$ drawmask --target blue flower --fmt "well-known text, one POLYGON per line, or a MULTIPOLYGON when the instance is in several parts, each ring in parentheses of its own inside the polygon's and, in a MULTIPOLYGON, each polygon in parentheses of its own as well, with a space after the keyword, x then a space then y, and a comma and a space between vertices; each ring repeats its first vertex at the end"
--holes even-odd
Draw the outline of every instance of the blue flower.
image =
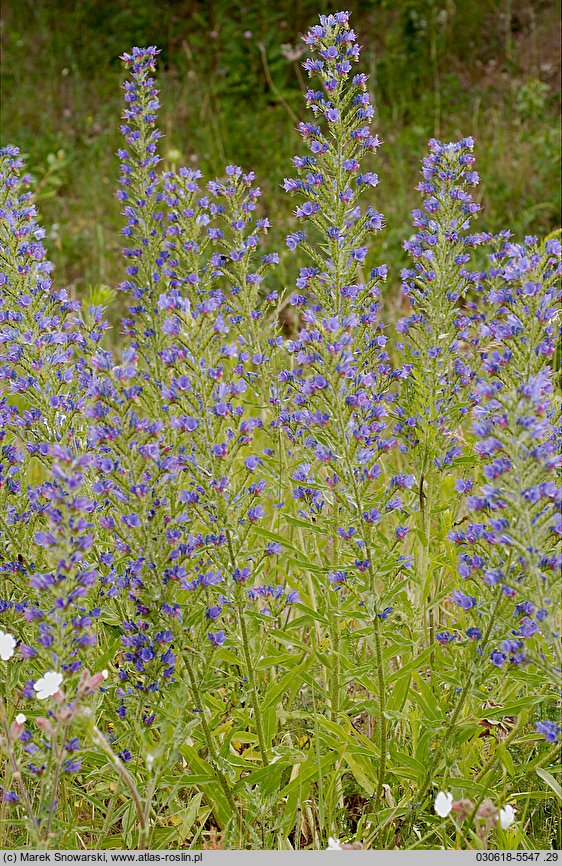
POLYGON ((559 733, 562 729, 558 724, 550 720, 535 722, 535 728, 537 732, 543 735, 548 742, 553 743, 557 742, 559 733))
POLYGON ((461 590, 454 590, 451 597, 452 601, 464 610, 468 610, 476 606, 477 602, 476 598, 472 596, 468 596, 464 594, 461 590))
POLYGON ((436 639, 441 645, 446 645, 455 641, 456 639, 456 635, 446 631, 445 632, 437 633, 436 635, 436 639))
POLYGON ((502 667, 506 659, 506 657, 504 653, 496 649, 490 654, 490 659, 494 665, 498 667, 502 667))

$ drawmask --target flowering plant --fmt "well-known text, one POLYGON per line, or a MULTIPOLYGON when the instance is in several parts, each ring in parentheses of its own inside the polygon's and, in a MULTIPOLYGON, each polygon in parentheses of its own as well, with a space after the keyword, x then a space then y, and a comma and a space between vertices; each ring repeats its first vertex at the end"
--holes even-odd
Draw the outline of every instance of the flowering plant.
POLYGON ((382 140, 371 129, 374 113, 365 73, 353 71, 361 52, 346 11, 322 16, 306 37, 311 119, 298 125, 306 148, 283 187, 297 202, 284 253, 302 263, 295 291, 283 291, 276 273, 282 255, 266 246, 268 227, 254 173, 228 164, 224 177, 206 182, 195 169, 160 170, 156 48, 136 48, 122 57, 126 70, 120 180, 128 308, 118 348, 110 345, 103 308, 83 305, 55 286, 17 147, 0 150, 0 318, 2 557, 0 746, 7 760, 3 799, 14 815, 9 845, 73 847, 73 825, 95 845, 149 847, 216 845, 263 848, 538 847, 555 833, 548 797, 558 789, 551 769, 560 733, 556 705, 561 665, 556 580, 560 567, 560 407, 554 365, 560 262, 560 241, 474 233, 474 141, 430 142, 419 187, 424 199, 404 248, 413 261, 401 274, 409 314, 387 325, 381 317, 381 297, 393 290, 387 266, 370 261, 370 238, 385 227, 372 195, 379 182, 372 163, 382 140), (292 306, 294 331, 283 332, 279 313, 292 306), (528 829, 531 807, 539 829, 528 829))

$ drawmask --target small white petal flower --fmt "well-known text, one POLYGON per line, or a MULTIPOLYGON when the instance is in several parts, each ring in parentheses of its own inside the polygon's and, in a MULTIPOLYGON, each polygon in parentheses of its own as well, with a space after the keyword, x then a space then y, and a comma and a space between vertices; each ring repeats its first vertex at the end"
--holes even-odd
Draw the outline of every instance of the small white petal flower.
POLYGON ((37 693, 38 700, 42 700, 53 695, 58 691, 63 679, 62 674, 54 671, 49 671, 34 684, 34 689, 37 693))
POLYGON ((435 811, 440 817, 444 818, 448 816, 452 809, 453 798, 452 793, 440 791, 436 797, 434 805, 435 811))
POLYGON ((109 673, 107 669, 103 669, 101 673, 104 680, 108 679, 109 673))
POLYGON ((325 850, 329 851, 342 850, 339 840, 332 837, 329 837, 328 843, 328 847, 325 850))
POLYGON ((499 819, 502 829, 506 830, 514 823, 515 819, 515 811, 513 807, 509 804, 499 810, 499 819))
POLYGON ((0 659, 7 661, 13 656, 16 645, 16 640, 11 634, 0 631, 0 659))
POLYGON ((16 723, 21 725, 25 723, 26 719, 26 717, 23 713, 19 713, 15 718, 16 723))

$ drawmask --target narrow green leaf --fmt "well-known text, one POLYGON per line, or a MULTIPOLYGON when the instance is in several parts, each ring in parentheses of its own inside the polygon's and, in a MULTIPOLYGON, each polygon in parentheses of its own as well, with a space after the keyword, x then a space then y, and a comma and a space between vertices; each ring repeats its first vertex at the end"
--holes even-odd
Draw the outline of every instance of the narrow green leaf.
POLYGON ((290 515, 285 515, 286 521, 291 525, 301 528, 305 529, 307 531, 311 530, 318 533, 323 534, 325 530, 320 526, 318 526, 312 522, 310 522, 294 517, 290 515))
POLYGON ((343 756, 357 782, 364 790, 368 796, 373 796, 375 789, 374 784, 369 779, 364 771, 363 767, 361 766, 349 752, 345 752, 343 756))
POLYGON ((558 798, 558 799, 562 800, 562 788, 556 779, 552 775, 550 772, 541 767, 537 767, 536 770, 537 775, 552 789, 558 798))
POLYGON ((218 780, 216 772, 213 767, 199 756, 195 748, 184 743, 180 748, 180 752, 185 758, 189 765, 198 775, 207 776, 207 782, 201 782, 200 785, 209 803, 212 807, 214 816, 221 828, 225 828, 232 816, 232 811, 227 799, 218 780))
POLYGON ((308 656, 302 663, 296 665, 283 676, 279 682, 270 684, 266 692, 262 706, 262 710, 265 710, 276 705, 282 696, 289 688, 293 695, 299 687, 302 681, 302 675, 310 664, 312 660, 312 656, 308 656))
POLYGON ((515 773, 515 767, 511 756, 508 749, 502 744, 497 745, 497 753, 499 760, 501 764, 506 770, 509 776, 513 776, 515 773))
POLYGON ((394 685, 387 700, 387 708, 390 712, 394 711, 401 712, 404 706, 409 691, 411 679, 411 674, 407 673, 405 676, 400 676, 398 680, 394 685))

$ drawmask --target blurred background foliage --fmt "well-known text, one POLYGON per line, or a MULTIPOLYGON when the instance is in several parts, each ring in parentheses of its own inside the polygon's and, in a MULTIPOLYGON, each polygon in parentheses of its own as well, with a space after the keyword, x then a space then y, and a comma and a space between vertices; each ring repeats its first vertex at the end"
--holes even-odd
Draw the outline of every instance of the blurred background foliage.
MULTIPOLYGON (((307 115, 302 94, 307 85, 300 66, 305 49, 300 37, 320 13, 336 10, 317 0, 206 0, 77 0, 3 0, 1 8, 2 65, 1 140, 19 145, 36 180, 38 200, 59 282, 80 296, 107 301, 122 276, 119 205, 115 197, 123 71, 119 55, 134 45, 157 44, 162 50, 160 61, 162 152, 167 164, 197 165, 207 177, 220 174, 228 161, 256 170, 264 192, 263 207, 274 225, 271 242, 281 248, 292 221, 291 204, 280 188, 283 177, 291 174, 291 156, 302 149, 294 125, 307 115)), ((364 47, 361 66, 368 73, 378 115, 374 126, 385 142, 375 161, 382 183, 373 194, 374 204, 386 214, 387 225, 370 257, 392 265, 388 297, 393 297, 403 259, 401 240, 410 234, 409 212, 419 201, 414 189, 428 138, 434 135, 446 140, 472 134, 477 140, 478 168, 482 177, 480 195, 485 207, 479 228, 495 231, 508 226, 518 235, 549 232, 558 225, 560 208, 558 106, 559 80, 559 9, 556 0, 349 0, 343 5, 353 12, 352 22, 364 47)), ((295 263, 285 257, 277 274, 280 289, 293 283, 295 263)))

